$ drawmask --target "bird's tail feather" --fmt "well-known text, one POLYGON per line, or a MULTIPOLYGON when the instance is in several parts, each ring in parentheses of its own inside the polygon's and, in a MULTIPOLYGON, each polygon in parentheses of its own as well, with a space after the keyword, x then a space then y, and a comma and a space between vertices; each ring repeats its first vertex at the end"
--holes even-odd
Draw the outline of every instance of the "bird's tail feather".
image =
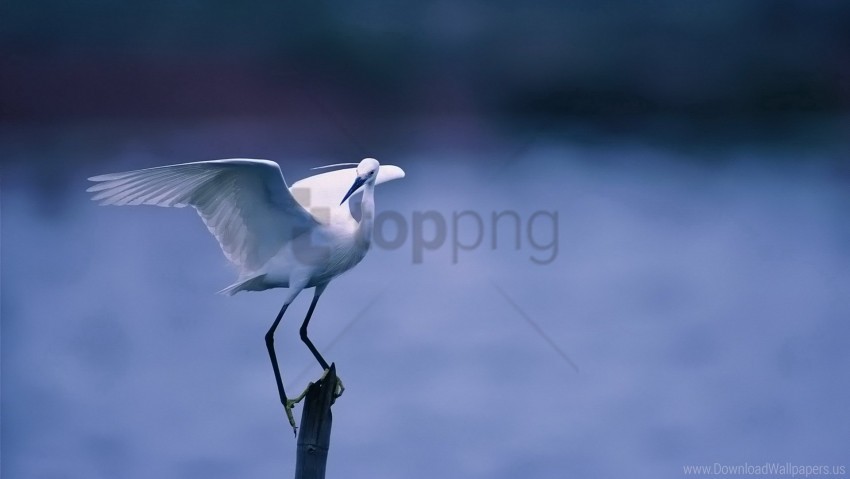
POLYGON ((255 276, 241 279, 237 282, 219 291, 218 294, 231 295, 231 296, 241 291, 256 291, 266 289, 265 282, 266 273, 255 276))

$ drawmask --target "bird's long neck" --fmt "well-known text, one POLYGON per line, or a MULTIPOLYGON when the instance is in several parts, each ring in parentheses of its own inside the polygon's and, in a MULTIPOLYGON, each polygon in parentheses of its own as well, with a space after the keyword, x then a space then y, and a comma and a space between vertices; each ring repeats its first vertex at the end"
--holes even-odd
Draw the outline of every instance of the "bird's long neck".
POLYGON ((366 247, 370 246, 374 221, 374 183, 368 182, 364 187, 361 202, 361 219, 358 226, 357 235, 357 240, 366 247))

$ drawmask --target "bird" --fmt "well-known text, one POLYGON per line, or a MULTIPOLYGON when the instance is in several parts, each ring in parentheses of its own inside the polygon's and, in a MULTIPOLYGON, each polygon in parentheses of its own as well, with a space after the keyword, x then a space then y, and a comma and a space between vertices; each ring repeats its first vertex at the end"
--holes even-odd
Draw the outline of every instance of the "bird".
MULTIPOLYGON (((331 281, 360 263, 370 248, 375 217, 374 189, 375 185, 405 177, 405 172, 400 167, 380 164, 375 158, 366 158, 358 163, 340 163, 315 168, 332 170, 304 178, 288 187, 279 165, 272 160, 235 158, 184 163, 88 177, 94 184, 86 190, 102 205, 152 205, 164 207, 193 207, 218 242, 225 256, 238 269, 238 280, 218 293, 231 295, 244 291, 262 291, 277 288, 287 288, 284 303, 265 336, 265 342, 274 373, 278 392, 291 428, 297 434, 292 408, 304 397, 304 393, 290 400, 286 395, 274 346, 275 332, 288 307, 303 290, 313 288, 313 297, 300 329, 301 338, 327 375, 329 366, 307 335, 307 328, 319 299, 331 281), (349 202, 356 194, 363 194, 360 201, 361 219, 357 221, 351 213, 349 202)), ((344 389, 340 381, 335 392, 339 396, 344 389)))

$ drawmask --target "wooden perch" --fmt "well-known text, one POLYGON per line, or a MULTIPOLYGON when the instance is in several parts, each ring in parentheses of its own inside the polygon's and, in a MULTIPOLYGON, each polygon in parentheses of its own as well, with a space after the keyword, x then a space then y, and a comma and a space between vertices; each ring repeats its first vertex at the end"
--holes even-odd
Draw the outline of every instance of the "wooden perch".
POLYGON ((330 368, 324 378, 317 382, 310 385, 304 400, 304 404, 297 441, 297 452, 295 472, 295 479, 324 479, 330 440, 332 421, 331 407, 335 399, 335 393, 338 380, 335 369, 335 365, 331 364, 330 368))

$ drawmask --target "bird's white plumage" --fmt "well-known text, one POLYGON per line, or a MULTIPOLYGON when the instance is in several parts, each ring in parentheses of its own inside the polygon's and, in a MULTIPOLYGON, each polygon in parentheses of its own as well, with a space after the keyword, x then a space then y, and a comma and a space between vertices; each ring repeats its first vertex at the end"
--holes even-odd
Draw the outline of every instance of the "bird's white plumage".
MULTIPOLYGON (((97 183, 86 190, 104 205, 152 205, 168 207, 191 206, 196 209, 211 233, 216 237, 225 255, 239 270, 239 281, 222 291, 231 294, 243 290, 259 290, 277 287, 290 287, 293 276, 301 288, 326 282, 359 262, 368 248, 368 231, 360 230, 358 224, 351 216, 347 199, 340 205, 340 201, 358 175, 357 168, 347 168, 323 173, 300 180, 288 188, 277 162, 256 159, 227 159, 179 164, 96 176, 88 179, 97 183)), ((403 169, 392 165, 379 166, 375 159, 365 163, 373 166, 377 175, 356 191, 361 193, 365 187, 404 177, 403 169)), ((371 230, 371 218, 366 229, 371 230)))
POLYGON ((168 207, 194 206, 210 231, 217 239, 226 257, 243 272, 258 269, 281 249, 284 244, 316 225, 316 221, 290 194, 278 165, 271 161, 247 159, 229 159, 179 164, 97 176, 88 179, 98 182, 86 191, 95 193, 92 200, 98 200, 105 205, 152 205, 168 207))

